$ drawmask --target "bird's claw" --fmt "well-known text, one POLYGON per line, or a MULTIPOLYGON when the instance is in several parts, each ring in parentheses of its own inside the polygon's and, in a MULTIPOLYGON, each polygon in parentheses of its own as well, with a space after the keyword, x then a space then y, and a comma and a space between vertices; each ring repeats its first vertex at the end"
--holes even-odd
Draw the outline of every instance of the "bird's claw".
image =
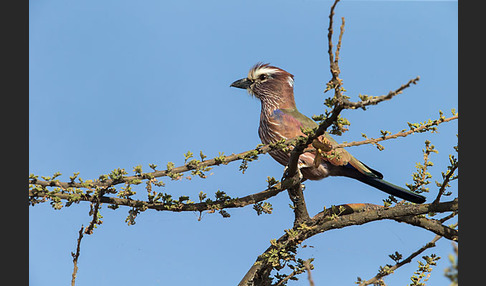
POLYGON ((282 186, 287 187, 291 187, 297 184, 300 184, 304 178, 302 173, 300 170, 301 165, 300 167, 299 164, 295 175, 294 176, 290 176, 290 175, 288 172, 288 166, 285 167, 281 181, 282 182, 282 186))

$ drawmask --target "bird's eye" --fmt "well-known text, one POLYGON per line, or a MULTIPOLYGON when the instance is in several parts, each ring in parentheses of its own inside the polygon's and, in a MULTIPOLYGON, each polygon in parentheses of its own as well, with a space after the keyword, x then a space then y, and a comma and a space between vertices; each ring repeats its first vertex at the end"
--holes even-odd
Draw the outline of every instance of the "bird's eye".
POLYGON ((260 80, 265 80, 267 77, 267 75, 265 74, 261 74, 259 77, 260 80))

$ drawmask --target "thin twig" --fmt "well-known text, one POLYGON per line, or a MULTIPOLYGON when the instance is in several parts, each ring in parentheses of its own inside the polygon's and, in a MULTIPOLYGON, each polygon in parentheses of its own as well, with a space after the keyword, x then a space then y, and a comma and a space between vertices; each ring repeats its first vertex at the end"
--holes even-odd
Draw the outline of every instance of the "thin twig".
POLYGON ((74 286, 75 284, 76 275, 78 270, 78 268, 77 264, 80 253, 80 246, 83 235, 84 226, 82 225, 80 230, 79 231, 79 235, 77 241, 76 253, 72 252, 71 253, 71 254, 73 258, 74 269, 73 269, 71 285, 74 286))
POLYGON ((330 11, 329 18, 328 37, 328 52, 330 64, 334 62, 333 49, 332 39, 333 31, 333 24, 334 10, 339 0, 336 0, 332 6, 330 11))
POLYGON ((309 283, 310 286, 314 286, 315 284, 313 280, 311 270, 311 266, 309 260, 305 260, 307 261, 304 261, 304 265, 307 271, 309 283))
POLYGON ((402 93, 404 89, 409 88, 412 84, 416 84, 420 79, 419 75, 417 77, 410 80, 405 84, 400 86, 399 88, 393 91, 390 91, 388 94, 380 96, 372 97, 369 99, 357 102, 353 102, 346 100, 345 100, 343 104, 345 109, 350 109, 363 108, 370 105, 375 105, 383 101, 388 100, 392 98, 397 95, 402 93))
MULTIPOLYGON (((374 277, 369 280, 365 281, 358 285, 362 286, 373 284, 377 282, 383 278, 383 277, 392 273, 397 269, 407 263, 411 262, 412 259, 427 249, 427 248, 434 247, 437 240, 443 237, 441 234, 437 234, 432 241, 428 243, 401 262, 397 262, 396 265, 392 266, 393 267, 388 268, 386 272, 381 272, 379 273, 374 277)), ((449 215, 439 220, 436 220, 440 223, 443 223, 448 220, 455 216, 458 213, 454 211, 449 215)))
POLYGON ((405 137, 412 134, 417 133, 423 132, 427 129, 433 126, 438 125, 442 123, 447 122, 458 119, 458 115, 456 115, 451 117, 443 119, 439 119, 434 122, 430 124, 425 124, 419 127, 406 131, 399 132, 395 134, 391 135, 383 136, 379 138, 373 138, 361 141, 356 141, 348 143, 342 143, 332 147, 333 149, 338 148, 342 148, 367 144, 372 144, 383 141, 400 137, 405 137))
POLYGON ((448 220, 457 215, 457 211, 456 211, 454 212, 453 212, 450 214, 438 220, 441 223, 443 223, 448 220))
MULTIPOLYGON (((28 184, 31 184, 46 187, 59 187, 64 190, 71 188, 83 188, 92 187, 90 188, 101 187, 105 188, 129 182, 133 180, 148 178, 157 178, 167 176, 171 174, 188 172, 194 169, 193 165, 187 164, 181 166, 172 168, 169 170, 163 170, 144 173, 140 175, 130 176, 126 176, 117 180, 109 179, 101 181, 99 180, 94 180, 89 183, 85 182, 81 183, 73 182, 60 182, 56 180, 51 181, 47 181, 36 179, 30 179, 28 184)), ((275 149, 274 144, 268 144, 264 145, 259 145, 257 148, 239 153, 226 156, 221 161, 220 157, 217 157, 200 162, 198 166, 201 167, 209 167, 223 164, 227 164, 234 161, 241 160, 247 155, 256 151, 258 154, 265 154, 275 149)), ((286 147, 290 145, 296 140, 289 140, 284 143, 286 147)))
POLYGON ((285 285, 286 282, 296 275, 299 274, 299 271, 295 270, 293 272, 288 275, 276 284, 273 286, 280 286, 285 285))
POLYGON ((343 34, 344 34, 345 19, 346 18, 342 17, 342 23, 340 27, 340 33, 337 46, 336 49, 335 56, 335 60, 334 60, 336 64, 338 63, 339 59, 339 55, 341 47, 343 34))
POLYGON ((101 224, 101 222, 99 219, 99 210, 101 202, 100 198, 104 196, 106 189, 102 189, 98 191, 94 197, 94 200, 91 205, 90 214, 92 215, 92 219, 89 225, 85 230, 85 234, 91 235, 93 232, 93 230, 97 224, 101 224))
POLYGON ((455 170, 458 168, 458 164, 456 162, 448 172, 440 188, 437 196, 433 203, 437 203, 439 202, 441 197, 445 191, 445 189, 448 185, 451 179, 454 174, 455 170))
POLYGON ((370 279, 359 284, 359 286, 361 286, 370 285, 375 283, 382 279, 383 277, 388 275, 394 272, 395 270, 404 265, 411 262, 413 258, 414 258, 426 250, 432 247, 435 247, 435 243, 443 236, 437 235, 432 240, 413 253, 405 259, 402 261, 397 263, 393 266, 387 269, 386 272, 381 272, 379 273, 374 277, 370 279))
POLYGON ((100 198, 99 196, 95 196, 95 202, 92 202, 91 206, 92 218, 92 219, 88 227, 86 228, 85 233, 89 235, 91 235, 96 224, 98 224, 98 217, 99 209, 101 202, 100 198))

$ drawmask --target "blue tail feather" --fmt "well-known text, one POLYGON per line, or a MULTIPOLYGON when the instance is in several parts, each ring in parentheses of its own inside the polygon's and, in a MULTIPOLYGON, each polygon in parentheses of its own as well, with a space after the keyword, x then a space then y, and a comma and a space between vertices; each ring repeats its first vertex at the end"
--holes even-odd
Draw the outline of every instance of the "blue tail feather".
POLYGON ((418 194, 411 191, 395 185, 377 177, 367 176, 359 176, 357 179, 362 182, 378 189, 389 194, 408 201, 415 203, 424 203, 426 199, 424 196, 418 194))

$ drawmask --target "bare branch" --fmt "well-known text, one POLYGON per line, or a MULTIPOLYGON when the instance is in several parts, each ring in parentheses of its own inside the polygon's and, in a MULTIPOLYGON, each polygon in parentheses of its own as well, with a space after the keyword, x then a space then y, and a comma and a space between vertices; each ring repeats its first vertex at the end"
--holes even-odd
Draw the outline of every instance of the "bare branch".
POLYGON ((339 0, 336 0, 332 6, 330 11, 329 18, 328 37, 328 50, 330 64, 334 62, 333 47, 332 41, 333 29, 333 24, 334 10, 339 0))
POLYGON ((311 265, 309 261, 310 260, 306 260, 304 263, 304 265, 307 271, 308 275, 309 284, 310 286, 314 286, 315 284, 312 277, 311 269, 311 265))
POLYGON ((339 55, 341 47, 342 41, 342 37, 344 33, 345 19, 346 18, 342 17, 342 23, 340 27, 340 31, 338 43, 336 49, 335 56, 335 60, 336 66, 339 60, 339 55))
POLYGON ((73 269, 71 285, 74 286, 75 284, 76 275, 78 270, 78 268, 77 264, 80 253, 80 246, 83 235, 84 226, 82 225, 80 230, 79 231, 79 235, 77 241, 76 253, 72 252, 71 253, 71 254, 73 258, 74 269, 73 269))
POLYGON ((397 89, 393 91, 390 91, 388 94, 380 96, 372 97, 368 99, 357 102, 351 102, 347 100, 343 102, 344 108, 349 109, 363 108, 370 105, 375 105, 383 101, 388 100, 399 94, 401 94, 404 89, 408 88, 412 84, 416 84, 420 79, 421 78, 417 76, 416 78, 409 80, 406 84, 402 85, 397 89))

